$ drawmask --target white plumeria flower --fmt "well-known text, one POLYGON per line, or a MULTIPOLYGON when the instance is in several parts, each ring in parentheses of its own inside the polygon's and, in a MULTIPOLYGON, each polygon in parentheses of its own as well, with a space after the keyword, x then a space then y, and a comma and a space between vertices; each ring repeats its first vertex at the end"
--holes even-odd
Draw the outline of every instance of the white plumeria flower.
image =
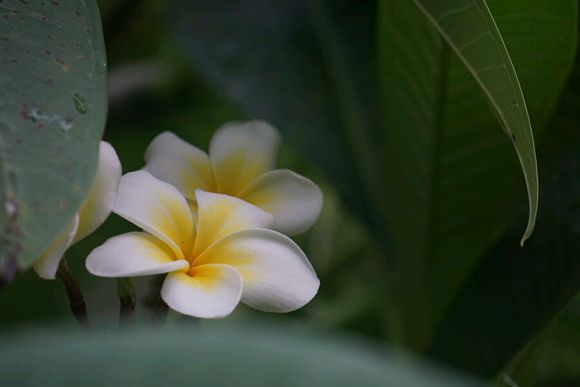
POLYGON ((118 157, 114 149, 108 142, 100 141, 98 161, 95 177, 88 194, 79 211, 61 234, 33 264, 33 268, 42 279, 55 279, 60 261, 66 250, 73 244, 95 231, 109 216, 116 200, 118 186, 121 176, 121 165, 118 157))
POLYGON ((217 318, 229 315, 240 301, 256 309, 271 312, 288 312, 306 305, 318 291, 319 281, 310 263, 299 247, 288 237, 266 228, 273 224, 273 216, 267 212, 235 197, 198 190, 194 193, 198 209, 192 211, 186 199, 174 186, 157 179, 144 170, 123 175, 114 212, 140 227, 144 231, 127 233, 111 238, 91 252, 86 261, 87 270, 98 277, 129 277, 168 273, 161 291, 162 300, 172 309, 183 314, 201 318, 217 318))
POLYGON ((146 164, 144 168, 156 177, 177 187, 188 200, 194 202, 196 189, 234 196, 253 204, 273 214, 275 218, 274 229, 287 235, 295 235, 303 232, 312 226, 319 216, 322 207, 323 197, 317 185, 310 180, 289 170, 274 170, 280 139, 278 132, 268 123, 261 121, 251 121, 245 124, 233 123, 227 124, 218 129, 212 137, 209 148, 209 155, 181 139, 171 132, 163 132, 154 139, 148 148, 145 155, 146 164))

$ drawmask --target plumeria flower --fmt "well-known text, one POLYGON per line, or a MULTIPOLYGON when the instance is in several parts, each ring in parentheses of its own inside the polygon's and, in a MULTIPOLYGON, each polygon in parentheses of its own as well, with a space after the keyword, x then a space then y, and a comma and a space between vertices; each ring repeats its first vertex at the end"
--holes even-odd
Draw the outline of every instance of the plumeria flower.
POLYGON ((319 281, 310 263, 299 247, 290 238, 267 228, 273 225, 273 216, 264 210, 232 196, 195 190, 197 209, 192 210, 184 196, 172 185, 157 179, 144 170, 123 175, 114 212, 140 227, 143 231, 127 233, 111 238, 87 256, 86 267, 94 275, 106 277, 129 277, 168 273, 161 290, 161 297, 170 308, 182 314, 202 318, 219 318, 230 314, 240 301, 256 309, 271 312, 288 312, 302 307, 314 297, 319 287, 319 281))
POLYGON ((265 121, 251 121, 244 124, 234 123, 226 124, 217 130, 211 140, 208 154, 184 141, 171 132, 163 132, 154 139, 148 148, 145 155, 146 164, 144 168, 156 177, 177 187, 189 201, 195 202, 197 189, 234 196, 253 204, 273 214, 275 219, 274 229, 287 235, 294 235, 304 232, 314 224, 320 213, 323 199, 320 189, 312 181, 289 170, 274 170, 280 139, 278 132, 265 121))
POLYGON ((121 175, 121 165, 118 157, 114 149, 108 142, 100 141, 99 152, 96 174, 88 194, 79 211, 67 227, 61 234, 33 264, 33 268, 42 279, 55 279, 62 256, 69 247, 93 232, 107 219, 111 212, 117 196, 117 190, 121 175))

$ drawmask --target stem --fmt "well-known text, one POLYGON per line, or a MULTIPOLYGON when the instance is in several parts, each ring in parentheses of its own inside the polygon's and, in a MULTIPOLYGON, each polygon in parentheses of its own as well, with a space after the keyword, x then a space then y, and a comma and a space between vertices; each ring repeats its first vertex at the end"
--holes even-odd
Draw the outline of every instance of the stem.
POLYGON ((87 312, 84 298, 81 287, 71 271, 65 257, 63 257, 60 262, 57 274, 58 278, 62 281, 65 287, 71 310, 76 319, 83 330, 88 331, 90 330, 90 323, 87 312))
POLYGON ((117 281, 117 293, 119 297, 120 303, 119 323, 121 327, 125 327, 134 325, 135 321, 136 294, 133 282, 131 278, 118 278, 117 281))

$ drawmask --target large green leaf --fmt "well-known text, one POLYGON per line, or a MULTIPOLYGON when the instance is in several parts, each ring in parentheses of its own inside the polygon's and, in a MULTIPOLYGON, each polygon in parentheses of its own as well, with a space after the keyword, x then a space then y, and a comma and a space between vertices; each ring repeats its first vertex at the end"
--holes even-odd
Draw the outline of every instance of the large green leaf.
POLYGON ((522 250, 512 243, 525 217, 525 208, 520 209, 520 222, 514 225, 485 258, 461 291, 435 335, 430 351, 433 356, 481 375, 490 376, 497 372, 545 326, 580 290, 580 246, 578 239, 580 212, 580 123, 579 107, 580 95, 580 62, 577 57, 573 73, 551 124, 550 136, 538 147, 541 195, 544 203, 538 217, 536 232, 522 250))
POLYGON ((78 208, 92 179, 96 163, 98 144, 105 123, 106 109, 105 77, 106 61, 97 3, 91 0, 33 2, 12 0, 0 2, 0 204, 0 275, 9 280, 17 269, 29 266, 64 228, 78 208))
MULTIPOLYGON (((522 246, 532 233, 537 215, 538 199, 538 183, 537 166, 533 134, 525 99, 515 69, 500 32, 485 0, 414 0, 415 4, 422 10, 460 59, 479 85, 486 96, 506 133, 510 137, 518 155, 526 181, 529 203, 529 214, 527 227, 521 241, 522 246)), ((553 4, 546 12, 549 16, 554 9, 553 4)))
MULTIPOLYGON (((525 110, 521 97, 507 98, 520 93, 504 52, 498 48, 501 42, 487 40, 491 28, 489 17, 484 27, 479 11, 454 11, 455 2, 430 2, 429 7, 450 5, 446 16, 439 16, 450 36, 465 39, 460 45, 463 61, 448 45, 432 23, 414 3, 403 0, 382 0, 381 5, 380 52, 388 127, 386 152, 391 228, 404 283, 414 283, 401 295, 408 306, 416 344, 422 346, 428 342, 431 329, 438 324, 458 288, 462 285, 490 244, 497 239, 507 222, 519 187, 524 187, 510 140, 504 133, 494 110, 499 110, 506 114, 525 110), (485 101, 491 98, 495 100, 491 105, 485 101), (478 27, 484 30, 479 36, 478 27)), ((487 2, 508 49, 522 85, 536 133, 541 132, 562 88, 571 65, 575 48, 576 1, 513 0, 487 2)), ((519 114, 504 119, 518 127, 507 131, 515 134, 516 147, 528 145, 521 160, 530 165, 531 181, 535 180, 535 163, 527 119, 519 114)))
POLYGON ((0 378, 5 385, 52 386, 153 386, 166 385, 219 386, 386 386, 406 387, 421 386, 474 386, 479 384, 465 378, 454 377, 433 368, 399 359, 363 342, 338 337, 324 336, 292 330, 287 326, 272 328, 241 328, 229 325, 225 327, 197 328, 154 332, 147 330, 128 331, 117 334, 98 334, 94 337, 80 337, 74 334, 25 332, 15 337, 3 337, 0 343, 0 378))

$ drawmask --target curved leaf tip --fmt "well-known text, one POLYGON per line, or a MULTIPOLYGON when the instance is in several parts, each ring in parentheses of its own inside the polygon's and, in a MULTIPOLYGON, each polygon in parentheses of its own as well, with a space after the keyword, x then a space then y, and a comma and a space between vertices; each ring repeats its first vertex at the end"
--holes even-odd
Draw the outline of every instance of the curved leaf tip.
POLYGON ((424 13, 461 60, 477 82, 490 103, 504 130, 511 138, 524 174, 530 207, 527 227, 520 241, 521 246, 532 235, 536 219, 539 193, 537 165, 533 134, 525 99, 512 60, 491 12, 484 0, 413 0, 418 8, 424 13))

